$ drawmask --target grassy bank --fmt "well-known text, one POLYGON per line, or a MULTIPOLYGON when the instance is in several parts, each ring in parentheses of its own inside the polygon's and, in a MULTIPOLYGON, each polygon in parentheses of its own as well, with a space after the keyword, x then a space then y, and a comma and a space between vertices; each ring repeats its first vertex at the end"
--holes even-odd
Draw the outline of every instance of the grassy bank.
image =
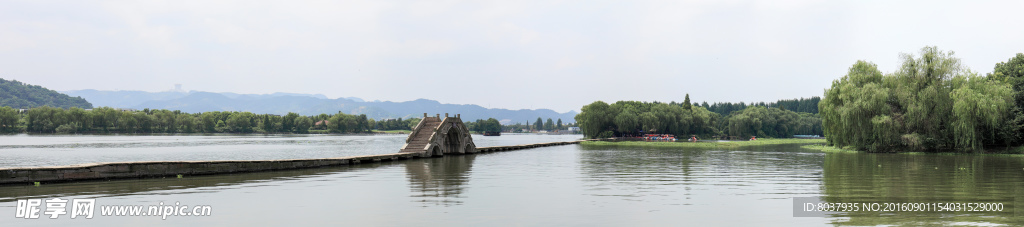
MULTIPOLYGON (((959 154, 968 154, 970 153, 977 154, 1009 155, 1024 154, 1024 146, 1018 146, 1020 147, 997 148, 992 148, 979 152, 952 152, 948 151, 944 152, 898 152, 896 153, 909 154, 925 154, 929 153, 938 154, 950 154, 954 155, 959 154)), ((803 148, 822 151, 825 152, 835 152, 856 153, 862 151, 855 150, 848 147, 846 148, 839 148, 831 146, 827 146, 820 144, 813 144, 809 145, 800 146, 803 148)))
POLYGON ((617 142, 597 141, 585 141, 580 143, 584 145, 601 146, 620 146, 643 147, 676 147, 699 148, 731 148, 748 147, 785 144, 818 144, 825 143, 825 139, 761 139, 753 141, 741 141, 719 142, 657 142, 635 141, 621 141, 617 142))

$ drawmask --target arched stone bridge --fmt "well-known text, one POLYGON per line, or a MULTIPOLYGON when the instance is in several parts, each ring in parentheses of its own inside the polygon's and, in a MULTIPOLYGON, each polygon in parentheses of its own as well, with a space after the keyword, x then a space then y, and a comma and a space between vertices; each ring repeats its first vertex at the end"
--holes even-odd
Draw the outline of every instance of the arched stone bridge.
POLYGON ((405 145, 401 148, 400 153, 409 153, 413 152, 420 153, 422 157, 441 156, 445 154, 458 154, 477 153, 477 149, 473 141, 468 128, 463 122, 458 114, 451 117, 446 113, 444 118, 442 119, 439 114, 434 117, 429 117, 424 112, 424 117, 412 131, 408 137, 405 145))

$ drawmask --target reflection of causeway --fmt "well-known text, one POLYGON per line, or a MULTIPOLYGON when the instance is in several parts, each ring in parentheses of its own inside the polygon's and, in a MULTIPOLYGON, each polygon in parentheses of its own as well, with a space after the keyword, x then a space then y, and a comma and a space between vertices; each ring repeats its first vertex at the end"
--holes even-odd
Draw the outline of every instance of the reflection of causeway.
POLYGON ((411 196, 426 204, 451 205, 461 203, 455 199, 465 190, 464 185, 468 182, 470 169, 476 155, 451 155, 439 158, 414 159, 397 162, 372 163, 333 167, 290 170, 187 177, 183 179, 169 178, 154 178, 119 181, 86 181, 71 183, 48 184, 44 187, 37 187, 26 185, 7 185, 0 187, 0 202, 12 202, 18 199, 33 198, 45 198, 57 196, 84 196, 88 198, 110 197, 140 194, 169 193, 211 193, 219 190, 196 190, 180 191, 184 189, 201 188, 227 188, 264 187, 269 185, 258 183, 270 181, 294 181, 309 178, 322 181, 329 181, 329 179, 316 179, 316 177, 364 169, 370 169, 384 166, 405 165, 410 182, 411 196))
POLYGON ((462 202, 457 200, 464 189, 463 185, 469 180, 469 173, 474 159, 476 155, 455 155, 439 158, 411 160, 405 163, 406 169, 410 182, 410 188, 413 193, 412 197, 419 198, 419 202, 441 205, 456 205, 462 202))

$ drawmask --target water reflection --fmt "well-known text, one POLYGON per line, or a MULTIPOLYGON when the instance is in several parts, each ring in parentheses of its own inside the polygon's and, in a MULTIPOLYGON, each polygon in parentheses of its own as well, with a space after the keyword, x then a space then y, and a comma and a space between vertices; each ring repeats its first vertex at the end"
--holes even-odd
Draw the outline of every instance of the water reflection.
POLYGON ((106 181, 87 181, 64 183, 54 183, 41 186, 21 185, 8 185, 0 186, 0 202, 11 202, 20 199, 83 196, 89 198, 110 197, 136 195, 184 194, 216 192, 212 190, 204 190, 204 188, 219 187, 219 188, 257 186, 252 184, 271 181, 284 182, 297 180, 365 168, 370 168, 381 164, 366 164, 362 165, 307 169, 246 173, 200 176, 186 176, 182 178, 173 177, 106 181))
POLYGON ((154 136, 102 136, 86 135, 64 136, 28 136, 24 135, 4 136, 0 135, 0 168, 12 167, 55 166, 102 162, 159 161, 256 160, 323 158, 395 153, 404 143, 405 135, 376 135, 354 136, 322 135, 249 135, 227 136, 174 135, 154 136))
MULTIPOLYGON (((161 201, 217 204, 217 216, 206 219, 179 218, 158 223, 180 226, 210 221, 257 225, 322 225, 342 219, 354 225, 379 225, 384 222, 395 225, 417 225, 426 221, 447 226, 478 226, 482 223, 513 225, 628 225, 653 226, 680 223, 697 226, 736 225, 761 226, 856 225, 936 225, 989 224, 1024 225, 1020 218, 1008 213, 978 213, 967 215, 861 213, 840 213, 824 218, 793 218, 790 208, 793 197, 821 196, 824 201, 841 202, 856 198, 879 198, 885 201, 931 202, 977 202, 1020 198, 1024 184, 1024 158, 1016 156, 823 153, 788 145, 732 150, 622 147, 570 145, 476 155, 453 156, 313 169, 172 178, 82 182, 33 186, 0 186, 0 214, 14 213, 14 200, 30 198, 85 198, 118 197, 101 201, 111 204, 149 204, 161 201), (420 215, 392 221, 396 213, 420 215)), ((146 219, 112 218, 88 221, 69 220, 69 224, 102 225, 125 225, 146 219)), ((58 223, 30 220, 0 219, 1 226, 44 225, 58 223)))
MULTIPOLYGON (((922 202, 926 203, 953 202, 994 202, 1015 203, 1014 199, 1021 196, 1024 176, 1024 159, 1018 156, 992 155, 889 154, 835 153, 830 153, 825 156, 823 200, 829 202, 922 202)), ((909 225, 989 225, 996 224, 1023 225, 1024 221, 1019 217, 1014 217, 1013 208, 1007 204, 1005 212, 940 213, 934 212, 870 212, 866 211, 834 214, 837 218, 833 224, 850 225, 873 225, 886 224, 909 225)))
POLYGON ((343 175, 364 171, 379 171, 374 169, 403 166, 409 181, 410 196, 427 205, 456 205, 462 202, 458 200, 465 189, 464 185, 468 183, 470 170, 476 155, 457 155, 440 158, 420 159, 396 162, 371 163, 334 167, 217 175, 138 179, 107 181, 89 181, 47 184, 43 186, 19 185, 10 185, 0 186, 0 202, 12 202, 20 199, 66 197, 93 198, 138 195, 162 195, 200 193, 210 193, 229 188, 258 187, 267 186, 264 182, 271 182, 275 185, 289 184, 288 181, 312 180, 317 181, 328 181, 337 179, 318 179, 319 177, 339 174, 343 175))
POLYGON ((594 146, 583 146, 580 159, 582 171, 585 175, 584 180, 594 196, 617 196, 625 198, 655 195, 664 196, 671 200, 680 200, 679 196, 685 196, 676 204, 689 205, 693 203, 689 200, 696 196, 708 197, 707 193, 724 193, 734 195, 754 195, 759 198, 776 199, 790 198, 794 194, 818 194, 822 162, 821 153, 794 152, 799 148, 792 145, 781 145, 761 148, 756 151, 750 149, 737 151, 681 148, 637 148, 594 146))
POLYGON ((404 163, 405 169, 410 182, 410 188, 414 197, 425 206, 430 205, 442 205, 446 206, 455 205, 462 203, 459 199, 465 188, 465 184, 469 182, 469 174, 472 167, 472 163, 477 155, 451 155, 440 158, 426 159, 420 159, 404 163))

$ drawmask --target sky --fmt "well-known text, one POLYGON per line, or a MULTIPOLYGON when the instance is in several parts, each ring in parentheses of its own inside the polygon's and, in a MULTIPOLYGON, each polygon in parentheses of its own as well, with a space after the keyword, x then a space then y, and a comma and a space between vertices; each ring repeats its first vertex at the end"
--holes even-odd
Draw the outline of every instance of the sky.
POLYGON ((263 94, 278 92, 323 94, 331 98, 358 97, 366 100, 405 101, 422 98, 457 104, 475 104, 490 108, 576 110, 595 101, 682 101, 687 93, 693 102, 755 102, 818 96, 859 59, 874 62, 885 74, 897 70, 900 53, 917 53, 922 47, 933 46, 955 53, 967 67, 982 75, 1024 50, 1024 34, 1019 13, 1024 1, 835 1, 831 0, 715 1, 561 1, 555 0, 473 1, 264 1, 256 0, 234 1, 30 1, 0 0, 0 79, 12 79, 61 91, 84 89, 166 91, 181 83, 185 90, 263 94))

